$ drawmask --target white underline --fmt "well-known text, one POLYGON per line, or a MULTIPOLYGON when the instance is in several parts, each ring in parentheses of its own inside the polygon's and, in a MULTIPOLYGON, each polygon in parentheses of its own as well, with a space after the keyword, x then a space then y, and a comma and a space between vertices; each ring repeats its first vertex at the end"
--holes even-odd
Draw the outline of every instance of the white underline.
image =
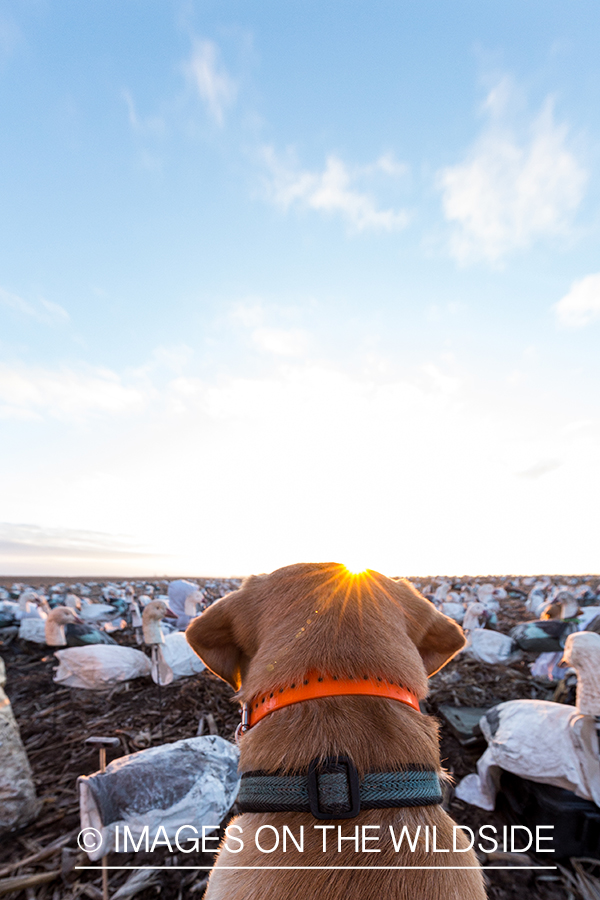
MULTIPOLYGON (((558 866, 423 866, 379 866, 375 865, 367 866, 233 866, 219 865, 216 870, 364 870, 462 870, 480 869, 493 870, 557 870, 558 866)), ((77 870, 162 870, 166 871, 177 870, 194 870, 211 871, 215 866, 74 866, 77 870)))

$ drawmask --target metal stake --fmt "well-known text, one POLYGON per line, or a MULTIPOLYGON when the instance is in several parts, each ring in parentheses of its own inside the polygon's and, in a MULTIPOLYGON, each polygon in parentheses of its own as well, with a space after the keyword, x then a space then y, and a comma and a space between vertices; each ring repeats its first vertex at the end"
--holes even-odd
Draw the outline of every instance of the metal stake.
POLYGON ((156 680, 158 692, 158 699, 161 737, 161 743, 165 744, 164 733, 163 718, 161 685, 158 653, 159 653, 157 644, 153 644, 151 650, 156 673, 156 680))
POLYGON ((52 719, 52 733, 54 737, 56 733, 57 723, 57 684, 54 678, 54 670, 51 674, 52 686, 53 686, 52 699, 53 708, 52 719))

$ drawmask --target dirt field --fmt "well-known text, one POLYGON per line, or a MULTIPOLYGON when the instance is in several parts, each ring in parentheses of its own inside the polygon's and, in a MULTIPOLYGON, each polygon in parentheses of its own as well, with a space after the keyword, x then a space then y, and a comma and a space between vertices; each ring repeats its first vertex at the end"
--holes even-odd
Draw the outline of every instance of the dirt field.
MULTIPOLYGON (((7 690, 35 776, 38 794, 44 807, 37 821, 3 842, 0 848, 0 893, 3 879, 29 873, 42 876, 47 872, 49 881, 6 896, 42 900, 74 900, 78 897, 101 898, 99 872, 77 870, 75 866, 90 864, 77 849, 75 838, 80 826, 75 784, 77 776, 98 770, 98 752, 83 743, 91 735, 118 736, 121 745, 107 760, 162 742, 161 726, 165 742, 196 736, 200 718, 212 715, 218 734, 232 740, 239 716, 230 688, 207 671, 163 688, 161 717, 157 687, 146 678, 128 683, 128 689, 102 693, 54 687, 51 677, 55 661, 47 649, 12 640, 0 644, 7 671, 7 690), (27 865, 22 861, 62 838, 64 846, 46 858, 27 865)), ((489 706, 507 699, 527 698, 552 699, 554 686, 531 679, 526 659, 509 666, 488 666, 460 657, 431 679, 426 711, 435 716, 440 705, 489 706)), ((150 859, 143 853, 118 858, 119 865, 163 865, 135 897, 146 900, 160 892, 166 900, 202 897, 206 874, 201 871, 168 871, 174 865, 211 866, 212 858, 189 853, 183 861, 157 849, 150 859)), ((514 900, 527 896, 533 900, 556 900, 570 896, 560 874, 525 871, 487 871, 489 896, 495 900, 514 900)), ((482 747, 465 750, 442 719, 441 724, 441 753, 443 764, 457 780, 473 770, 482 747)), ((505 824, 497 813, 487 813, 448 797, 447 808, 458 823, 475 828, 482 824, 505 824)), ((505 600, 499 620, 500 631, 507 632, 513 624, 526 618, 521 600, 505 600)), ((110 873, 110 896, 126 881, 130 873, 119 871, 110 873)), ((89 579, 28 578, 29 584, 78 583, 89 579)), ((119 643, 132 644, 132 639, 123 633, 116 635, 119 643)), ((0 584, 9 585, 17 579, 0 579, 0 584)))

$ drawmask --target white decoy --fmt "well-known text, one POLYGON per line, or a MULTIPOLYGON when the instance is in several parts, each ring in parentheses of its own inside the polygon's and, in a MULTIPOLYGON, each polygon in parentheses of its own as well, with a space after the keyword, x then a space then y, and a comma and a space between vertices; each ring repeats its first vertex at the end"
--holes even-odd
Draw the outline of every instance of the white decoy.
POLYGON ((159 623, 166 617, 176 618, 174 614, 163 601, 155 600, 147 605, 142 613, 144 641, 152 647, 152 677, 155 682, 164 686, 181 677, 187 677, 202 671, 205 667, 203 663, 188 644, 184 634, 180 632, 175 632, 164 636, 159 623))
POLYGON ((466 611, 463 622, 463 627, 467 640, 463 653, 481 662, 492 664, 507 663, 513 660, 513 643, 510 637, 499 632, 485 629, 485 625, 491 615, 484 603, 472 603, 466 611))
POLYGON ((130 600, 130 609, 131 623, 138 644, 143 644, 143 636, 142 627, 143 623, 141 609, 138 600, 133 596, 130 600))
POLYGON ((13 627, 18 625, 21 619, 21 611, 17 602, 6 599, 0 599, 0 627, 13 627))
POLYGON ((25 591, 20 594, 18 602, 21 620, 25 618, 31 618, 45 620, 49 610, 49 608, 46 600, 33 591, 25 591))
POLYGON ((600 635, 594 632, 588 632, 582 631, 568 636, 565 644, 562 665, 576 669, 578 677, 576 695, 576 707, 582 714, 596 717, 600 717, 600 635))
MULTIPOLYGON (((165 636, 165 643, 156 647, 158 653, 170 671, 168 677, 169 681, 197 674, 205 669, 205 665, 188 643, 184 633, 177 631, 165 636)), ((168 681, 160 681, 164 684, 168 681)), ((165 675, 163 671, 161 678, 165 675)))
POLYGON ((45 623, 44 630, 44 641, 48 646, 55 647, 66 647, 67 643, 65 627, 71 624, 82 624, 82 621, 70 607, 63 607, 59 606, 52 610, 45 623))
POLYGON ((465 633, 469 633, 476 629, 480 629, 484 628, 488 618, 488 614, 485 605, 480 602, 475 602, 470 604, 464 616, 463 625, 463 630, 465 633))
POLYGON ((155 600, 147 604, 142 613, 142 626, 144 642, 149 645, 155 645, 164 643, 164 635, 159 623, 166 617, 177 618, 164 601, 160 600, 155 600))
POLYGON ((547 602, 546 591, 546 585, 540 582, 536 582, 529 592, 525 606, 527 610, 537 618, 538 618, 547 602))
POLYGON ((101 644, 115 645, 117 643, 103 631, 86 624, 76 615, 75 611, 65 606, 59 606, 52 609, 44 622, 28 619, 22 621, 18 637, 28 640, 54 647, 84 647, 101 644))
POLYGON ((440 609, 443 614, 451 618, 459 624, 463 622, 465 615, 465 608, 463 602, 451 601, 448 600, 441 603, 440 609))
POLYGON ((199 584, 182 579, 178 579, 170 583, 168 587, 168 602, 170 609, 177 615, 177 626, 178 630, 185 630, 191 619, 196 613, 196 606, 189 606, 192 610, 191 614, 186 613, 186 602, 188 597, 197 598, 200 591, 199 584))
POLYGON ((585 583, 574 588, 574 596, 582 603, 588 602, 590 604, 594 602, 596 598, 596 594, 590 585, 585 583))
POLYGON ((151 647, 152 677, 156 684, 163 685, 171 683, 173 679, 173 671, 166 661, 161 650, 165 642, 165 638, 160 624, 165 617, 176 618, 175 614, 170 610, 166 602, 158 599, 146 604, 142 614, 142 628, 144 642, 151 647))
POLYGON ((485 583, 481 585, 478 585, 476 589, 477 598, 478 602, 483 603, 493 594, 494 589, 494 585, 490 583, 485 583))
POLYGON ((82 601, 76 594, 72 593, 67 593, 64 601, 64 605, 69 608, 79 611, 82 607, 82 601))
POLYGON ((193 618, 198 615, 198 607, 201 606, 205 598, 205 593, 200 589, 189 594, 185 599, 184 612, 187 617, 193 618))
POLYGON ((446 599, 447 595, 451 588, 451 583, 444 580, 437 588, 434 594, 433 599, 435 604, 437 605, 444 602, 446 599))
POLYGON ((109 621, 113 619, 117 616, 118 612, 113 605, 102 603, 88 603, 81 606, 80 615, 83 620, 90 623, 97 622, 109 621))
POLYGON ((595 722, 600 714, 600 635, 590 632, 577 632, 566 637, 563 664, 576 668, 578 681, 575 707, 549 701, 533 700, 515 700, 502 703, 488 711, 479 723, 489 746, 477 764, 477 774, 468 775, 456 788, 457 798, 489 810, 494 809, 499 770, 504 769, 527 779, 564 788, 600 806, 600 767, 598 763, 598 735, 595 722))

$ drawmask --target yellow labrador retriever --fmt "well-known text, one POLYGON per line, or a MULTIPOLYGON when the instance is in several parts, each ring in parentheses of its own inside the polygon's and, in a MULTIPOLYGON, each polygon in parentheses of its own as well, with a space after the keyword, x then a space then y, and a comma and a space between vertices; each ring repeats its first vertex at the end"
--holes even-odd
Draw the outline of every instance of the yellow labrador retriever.
POLYGON ((356 575, 339 564, 298 564, 246 579, 239 590, 219 600, 191 623, 186 633, 189 643, 210 669, 234 687, 244 708, 239 737, 242 784, 237 804, 244 813, 230 825, 209 882, 206 900, 432 900, 484 900, 486 894, 477 860, 463 834, 441 807, 439 749, 436 723, 419 711, 418 701, 427 695, 427 678, 448 662, 465 643, 461 629, 421 596, 407 581, 394 581, 372 570, 356 575))

